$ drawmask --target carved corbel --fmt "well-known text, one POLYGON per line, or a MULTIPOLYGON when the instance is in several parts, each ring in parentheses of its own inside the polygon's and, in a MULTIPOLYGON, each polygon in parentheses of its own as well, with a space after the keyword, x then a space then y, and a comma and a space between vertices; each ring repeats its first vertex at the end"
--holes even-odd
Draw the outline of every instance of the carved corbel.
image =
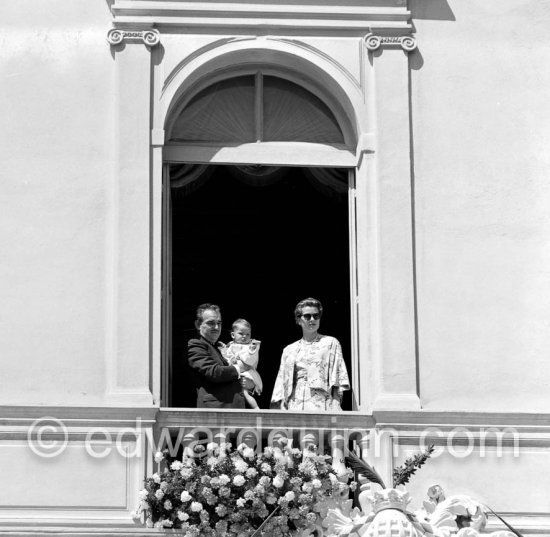
POLYGON ((374 51, 383 46, 400 46, 405 52, 409 53, 417 48, 417 43, 414 35, 396 36, 381 36, 370 33, 365 36, 364 40, 366 48, 371 51, 374 51))
POLYGON ((113 28, 108 31, 107 40, 111 46, 117 45, 125 41, 142 41, 147 47, 154 47, 160 43, 160 35, 159 31, 155 29, 135 30, 129 30, 113 28))

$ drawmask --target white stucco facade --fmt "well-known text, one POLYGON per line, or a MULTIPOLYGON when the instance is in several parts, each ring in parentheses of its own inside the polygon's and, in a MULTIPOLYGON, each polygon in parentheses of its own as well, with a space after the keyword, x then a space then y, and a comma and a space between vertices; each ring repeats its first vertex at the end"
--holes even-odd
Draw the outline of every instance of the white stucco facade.
MULTIPOLYGON (((28 0, 2 6, 0 41, 2 194, 0 211, 1 277, 0 474, 6 479, 0 495, 0 532, 24 535, 55 531, 63 534, 147 532, 131 519, 142 479, 152 466, 147 435, 157 435, 162 425, 220 424, 220 417, 191 410, 159 410, 163 393, 163 217, 163 163, 182 162, 344 167, 354 172, 352 312, 354 411, 345 414, 345 426, 395 431, 384 442, 376 464, 386 475, 424 439, 435 442, 443 453, 420 471, 411 488, 419 504, 428 485, 439 482, 450 492, 471 494, 504 513, 528 536, 550 530, 550 504, 543 490, 549 477, 550 297, 550 105, 550 38, 547 31, 550 7, 535 0, 488 2, 481 0, 380 0, 369 2, 288 2, 285 8, 262 3, 106 1, 28 0), (308 89, 331 107, 344 132, 345 145, 265 143, 213 148, 166 143, 176 109, 218 76, 258 69, 281 75, 308 89), (46 415, 64 423, 68 447, 57 457, 40 457, 28 447, 29 426, 46 415), (503 442, 504 456, 482 456, 481 430, 512 428, 518 435, 503 442), (91 441, 97 451, 105 447, 105 433, 118 438, 135 457, 91 456, 85 445, 91 441), (473 434, 472 455, 448 453, 448 437, 468 439, 473 434), (106 37, 112 28, 132 33, 111 45, 106 37), (377 48, 368 47, 364 37, 370 33, 388 39, 377 48), (159 42, 146 45, 138 32, 156 30, 159 42), (409 51, 395 39, 415 39, 409 51)), ((299 418, 264 410, 265 425, 306 426, 299 418)), ((247 425, 247 413, 229 412, 233 424, 247 425)), ((498 450, 498 438, 488 439, 489 450, 498 450)), ((50 439, 59 440, 60 431, 49 430, 50 439)))

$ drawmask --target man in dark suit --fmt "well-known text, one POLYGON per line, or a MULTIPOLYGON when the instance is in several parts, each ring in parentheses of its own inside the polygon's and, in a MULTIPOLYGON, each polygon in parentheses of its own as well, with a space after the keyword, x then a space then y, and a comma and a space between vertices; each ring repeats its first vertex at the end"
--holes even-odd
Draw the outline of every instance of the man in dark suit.
POLYGON ((228 365, 217 348, 216 343, 220 336, 222 319, 219 307, 212 304, 202 304, 197 310, 195 325, 201 337, 188 340, 188 362, 194 375, 197 392, 197 408, 245 408, 245 401, 242 391, 239 366, 228 365))

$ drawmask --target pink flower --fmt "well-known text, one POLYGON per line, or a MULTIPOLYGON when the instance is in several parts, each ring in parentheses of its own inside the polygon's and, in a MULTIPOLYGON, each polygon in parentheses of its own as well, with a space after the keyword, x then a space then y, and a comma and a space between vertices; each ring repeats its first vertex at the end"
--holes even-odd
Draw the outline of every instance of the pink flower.
POLYGON ((230 488, 224 486, 219 488, 219 496, 222 497, 226 497, 230 496, 231 492, 230 488))
POLYGON ((215 528, 218 532, 219 534, 223 534, 227 532, 227 522, 225 521, 218 521, 215 526, 215 528))
POLYGON ((222 505, 220 505, 215 508, 216 513, 219 517, 223 517, 227 514, 227 510, 226 506, 222 505))

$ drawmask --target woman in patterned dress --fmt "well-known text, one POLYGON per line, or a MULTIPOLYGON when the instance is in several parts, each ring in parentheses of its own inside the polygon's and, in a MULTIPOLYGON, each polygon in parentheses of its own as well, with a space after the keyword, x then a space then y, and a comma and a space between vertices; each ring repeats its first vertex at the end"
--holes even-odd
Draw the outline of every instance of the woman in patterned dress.
POLYGON ((336 338, 318 333, 323 309, 321 303, 313 298, 308 298, 298 303, 295 309, 295 321, 302 330, 302 338, 286 347, 283 351, 280 367, 272 394, 271 407, 290 410, 333 411, 341 411, 342 393, 350 388, 348 376, 340 344, 336 338))

